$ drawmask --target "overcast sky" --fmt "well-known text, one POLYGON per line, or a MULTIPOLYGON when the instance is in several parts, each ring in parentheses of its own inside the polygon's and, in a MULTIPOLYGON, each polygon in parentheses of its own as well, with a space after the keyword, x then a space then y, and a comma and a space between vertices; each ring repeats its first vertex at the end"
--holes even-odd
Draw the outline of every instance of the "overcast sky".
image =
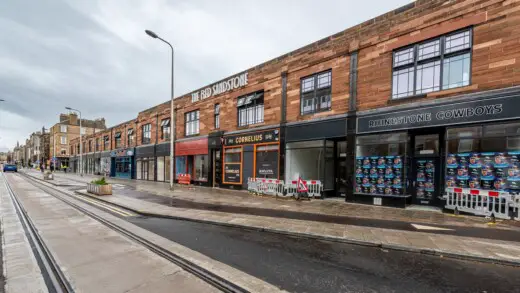
POLYGON ((7 102, 0 102, 0 151, 13 148, 18 140, 22 144, 31 132, 54 125, 65 106, 81 109, 84 117, 91 119, 105 116, 108 127, 135 117, 139 111, 169 100, 170 61, 169 48, 164 44, 145 35, 144 29, 151 29, 172 43, 176 49, 176 64, 175 91, 178 96, 335 33, 413 1, 407 0, 373 0, 369 1, 349 0, 243 0, 194 0, 186 1, 158 0, 2 0, 0 4, 0 98, 7 102))

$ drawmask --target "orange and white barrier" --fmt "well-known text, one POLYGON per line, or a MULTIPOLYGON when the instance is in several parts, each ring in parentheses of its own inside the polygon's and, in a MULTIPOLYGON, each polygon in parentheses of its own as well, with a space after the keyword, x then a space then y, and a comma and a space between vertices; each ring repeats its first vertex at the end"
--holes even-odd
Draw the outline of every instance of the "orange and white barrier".
POLYGON ((191 181, 191 175, 189 174, 180 174, 176 177, 178 178, 178 183, 181 184, 186 185, 190 185, 191 181))
POLYGON ((510 194, 509 192, 464 188, 446 188, 445 196, 446 202, 445 208, 454 210, 455 211, 460 211, 482 216, 499 218, 504 219, 511 219, 510 212, 514 206, 515 196, 510 194))
POLYGON ((285 187, 286 195, 287 196, 298 197, 301 188, 301 182, 307 189, 307 193, 309 197, 320 198, 322 197, 323 187, 323 186, 320 180, 293 180, 289 182, 288 181, 285 187), (298 184, 298 181, 300 181, 300 184, 298 184))

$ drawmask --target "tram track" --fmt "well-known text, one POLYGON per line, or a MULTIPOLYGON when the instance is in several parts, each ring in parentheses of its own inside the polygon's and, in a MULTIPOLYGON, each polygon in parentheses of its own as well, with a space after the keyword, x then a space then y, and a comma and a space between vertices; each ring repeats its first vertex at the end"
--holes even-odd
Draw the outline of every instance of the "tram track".
POLYGON ((19 201, 6 176, 4 174, 4 181, 8 194, 12 201, 19 219, 26 235, 31 245, 31 247, 41 271, 49 292, 64 293, 74 292, 72 287, 40 235, 37 229, 20 202, 19 201))
MULTIPOLYGON (((24 178, 31 184, 37 188, 54 197, 110 228, 145 247, 149 250, 176 265, 223 292, 249 292, 249 291, 233 283, 174 253, 161 247, 134 233, 118 225, 113 223, 94 213, 82 207, 70 200, 72 198, 79 200, 83 200, 64 191, 41 182, 34 178, 25 174, 18 174, 15 176, 20 176, 24 178)), ((71 291, 56 291, 59 292, 73 292, 71 291)), ((6 179, 6 184, 9 184, 6 179)))

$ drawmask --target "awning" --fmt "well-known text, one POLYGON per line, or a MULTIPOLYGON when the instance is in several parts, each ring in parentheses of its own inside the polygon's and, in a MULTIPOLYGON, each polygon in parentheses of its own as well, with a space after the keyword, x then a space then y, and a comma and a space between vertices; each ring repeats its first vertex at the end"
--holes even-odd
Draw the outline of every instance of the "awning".
POLYGON ((115 134, 115 138, 120 138, 121 137, 121 133, 119 132, 118 132, 115 134))

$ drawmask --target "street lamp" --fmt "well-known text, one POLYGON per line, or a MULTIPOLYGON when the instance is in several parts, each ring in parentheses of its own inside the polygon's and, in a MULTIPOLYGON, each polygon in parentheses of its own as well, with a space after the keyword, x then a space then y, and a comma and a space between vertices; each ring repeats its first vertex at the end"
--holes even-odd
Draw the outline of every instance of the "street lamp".
POLYGON ((82 153, 82 118, 81 111, 74 109, 70 107, 66 107, 64 108, 70 111, 74 111, 79 113, 79 117, 80 137, 80 158, 79 162, 80 168, 80 176, 83 176, 82 153))
POLYGON ((174 49, 172 45, 168 42, 160 37, 154 32, 149 30, 145 30, 146 34, 153 38, 158 39, 167 44, 171 49, 172 54, 171 75, 171 118, 170 116, 171 129, 172 129, 170 137, 170 190, 174 191, 174 181, 175 159, 174 155, 175 153, 175 147, 176 125, 175 121, 176 117, 174 101, 174 49))

